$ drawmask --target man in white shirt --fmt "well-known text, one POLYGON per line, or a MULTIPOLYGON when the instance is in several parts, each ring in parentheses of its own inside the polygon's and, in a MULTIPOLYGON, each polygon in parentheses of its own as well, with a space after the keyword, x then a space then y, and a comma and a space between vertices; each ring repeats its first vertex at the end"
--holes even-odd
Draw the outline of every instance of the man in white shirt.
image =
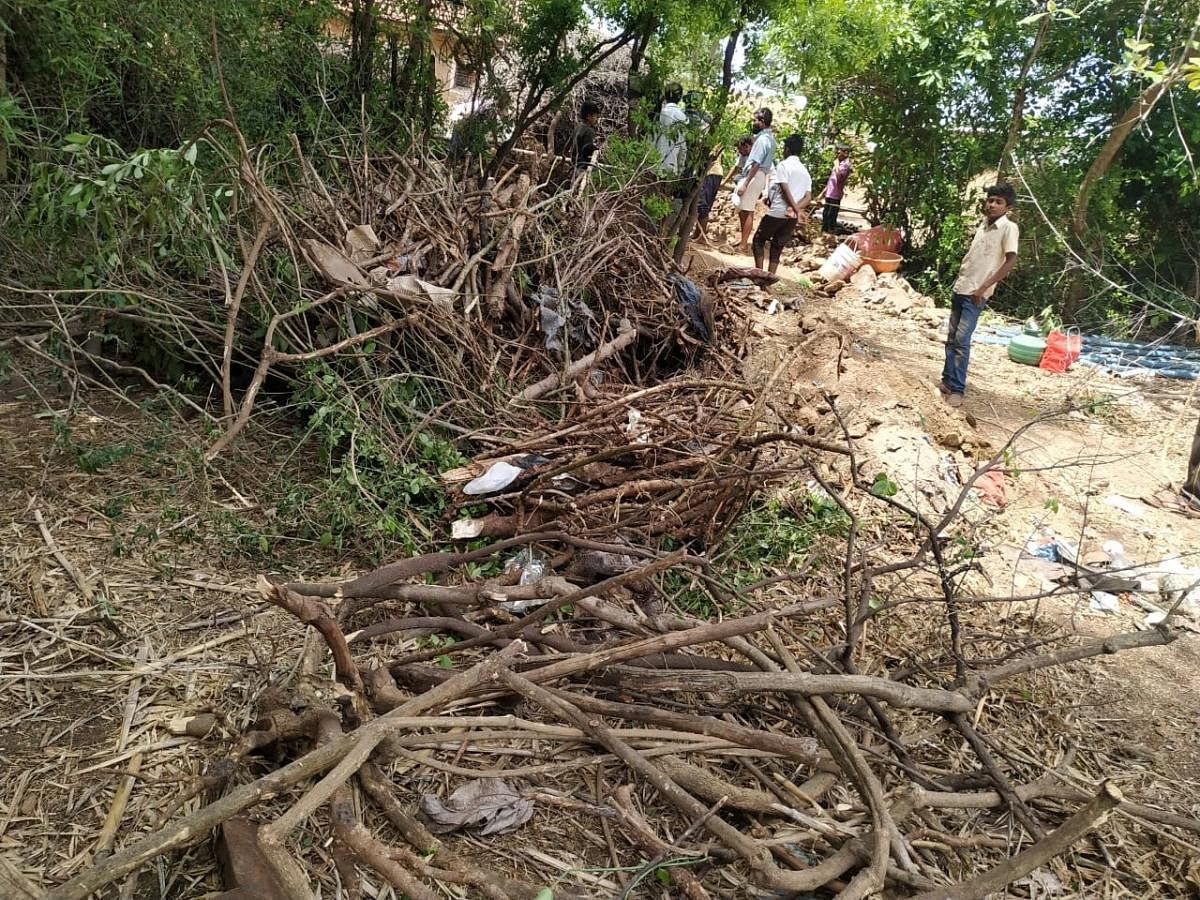
POLYGON ((734 199, 739 208, 739 217, 741 228, 739 251, 745 253, 750 251, 749 242, 753 224, 753 215, 758 201, 767 184, 767 180, 774 166, 776 142, 771 126, 773 119, 772 111, 765 107, 753 112, 752 127, 755 137, 748 159, 748 165, 740 177, 735 190, 734 199))
POLYGON ((799 158, 803 146, 801 136, 793 133, 784 140, 784 158, 771 172, 767 190, 768 209, 753 238, 753 251, 756 268, 762 268, 765 253, 769 244, 769 272, 776 273, 783 250, 791 240, 797 223, 807 220, 806 208, 810 204, 812 183, 810 173, 799 158))
POLYGON ((679 104, 682 97, 682 86, 672 81, 664 87, 664 102, 657 119, 656 123, 654 144, 660 159, 658 169, 661 174, 668 176, 676 176, 682 171, 686 158, 687 129, 689 121, 686 110, 679 104))
POLYGON ((1018 225, 1007 217, 1016 200, 1014 189, 1009 184, 1003 183, 986 188, 985 219, 976 230, 952 289, 951 308, 945 354, 945 362, 939 388, 949 406, 960 407, 964 400, 971 339, 981 313, 997 284, 1010 273, 1016 262, 1019 233, 1018 225))

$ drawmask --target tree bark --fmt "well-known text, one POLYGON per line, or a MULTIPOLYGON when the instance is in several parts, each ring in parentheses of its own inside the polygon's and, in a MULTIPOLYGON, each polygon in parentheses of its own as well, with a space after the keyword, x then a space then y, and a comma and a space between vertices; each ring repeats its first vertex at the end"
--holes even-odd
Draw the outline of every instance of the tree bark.
MULTIPOLYGON (((711 146, 701 160, 690 161, 687 171, 692 181, 692 186, 679 212, 679 218, 675 224, 676 243, 672 253, 675 264, 681 264, 698 217, 698 198, 705 174, 712 163, 711 146)), ((744 27, 740 22, 728 36, 723 56, 722 79, 718 107, 709 123, 702 147, 708 146, 712 136, 716 134, 727 107, 732 87, 732 69, 734 53, 744 27)))
POLYGON ((398 85, 398 103, 402 117, 410 118, 420 123, 427 132, 432 123, 432 98, 441 91, 436 83, 436 68, 433 58, 433 20, 432 0, 425 0, 417 5, 415 14, 407 29, 408 35, 408 45, 399 76, 394 79, 398 85))
POLYGON ((1028 848, 980 875, 967 881, 917 895, 913 900, 979 900, 995 892, 1003 891, 1008 885, 1062 854, 1104 820, 1115 806, 1123 801, 1123 795, 1111 782, 1105 781, 1094 798, 1069 818, 1058 828, 1028 848))
MULTIPOLYGON (((0 101, 9 95, 7 84, 7 30, 0 34, 0 101)), ((4 181, 7 175, 7 167, 9 152, 7 140, 0 140, 0 182, 4 181)))
POLYGON ((1183 491, 1185 498, 1200 503, 1200 419, 1198 419, 1196 429, 1192 441, 1191 449, 1183 491))
POLYGON ((370 93, 373 81, 374 45, 376 34, 375 0, 353 0, 350 13, 351 46, 350 51, 350 95, 348 99, 354 107, 360 99, 370 93))

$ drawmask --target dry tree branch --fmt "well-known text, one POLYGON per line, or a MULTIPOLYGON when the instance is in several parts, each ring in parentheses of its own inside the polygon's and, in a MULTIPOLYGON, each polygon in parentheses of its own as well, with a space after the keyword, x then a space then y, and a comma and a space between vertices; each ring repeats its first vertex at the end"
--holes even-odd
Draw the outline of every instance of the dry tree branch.
POLYGON ((1074 844, 1107 818, 1112 809, 1123 801, 1123 795, 1111 781, 1105 781, 1092 799, 1057 828, 1026 849, 979 876, 947 888, 939 888, 916 896, 913 900, 981 900, 996 891, 1001 891, 1013 882, 1069 850, 1074 844))
POLYGON ((324 803, 393 731, 392 720, 417 714, 452 702, 484 683, 493 680, 500 669, 514 659, 525 647, 520 641, 515 643, 441 685, 336 740, 315 749, 282 768, 242 786, 191 814, 156 831, 48 892, 45 900, 82 900, 114 881, 137 870, 164 853, 194 844, 204 839, 212 829, 245 809, 278 795, 291 786, 342 764, 310 791, 281 818, 261 831, 272 829, 275 844, 282 847, 282 836, 324 803))

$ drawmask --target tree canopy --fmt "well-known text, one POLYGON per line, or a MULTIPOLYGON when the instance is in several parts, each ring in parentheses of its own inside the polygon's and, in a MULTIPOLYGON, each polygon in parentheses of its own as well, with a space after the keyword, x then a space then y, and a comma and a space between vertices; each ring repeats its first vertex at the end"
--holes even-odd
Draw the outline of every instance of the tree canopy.
MULTIPOLYGON (((524 0, 519 4, 485 0, 345 0, 165 0, 159 3, 4 0, 0 135, 7 178, 35 187, 46 166, 69 166, 66 135, 81 132, 112 143, 112 161, 140 150, 186 147, 215 120, 232 114, 251 145, 313 145, 356 119, 383 147, 439 139, 447 106, 436 60, 480 73, 474 92, 495 119, 480 149, 501 159, 552 119, 570 119, 597 68, 626 66, 629 86, 652 108, 656 87, 671 79, 702 92, 719 130, 726 103, 743 104, 736 90, 721 90, 726 58, 739 62, 735 84, 765 92, 783 113, 782 124, 806 134, 810 168, 823 167, 838 136, 854 142, 857 176, 874 218, 906 228, 910 258, 930 288, 945 278, 961 253, 981 180, 1003 177, 1016 183, 1022 200, 1019 216, 1031 250, 1005 293, 1015 312, 1052 307, 1071 318, 1129 328, 1194 319, 1200 291, 1200 208, 1194 150, 1200 131, 1197 0, 1099 0, 1072 8, 1051 1, 866 0, 524 0)), ((714 131, 700 146, 703 155, 719 142, 714 131)), ((637 116, 625 124, 638 137, 637 116)))

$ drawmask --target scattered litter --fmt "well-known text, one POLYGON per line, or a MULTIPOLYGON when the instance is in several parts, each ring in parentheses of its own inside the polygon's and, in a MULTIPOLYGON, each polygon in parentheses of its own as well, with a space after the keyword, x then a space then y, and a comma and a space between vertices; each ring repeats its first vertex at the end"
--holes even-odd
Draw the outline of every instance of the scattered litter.
POLYGON ((363 288, 370 288, 370 281, 359 267, 338 249, 318 239, 307 239, 301 242, 315 268, 332 284, 339 287, 346 285, 363 288))
POLYGON ((952 454, 942 454, 939 460, 939 467, 942 478, 950 487, 957 487, 961 485, 961 480, 957 464, 952 454))
POLYGON ((483 527, 483 520, 475 518, 455 520, 451 526, 451 535, 454 540, 469 540, 478 537, 482 533, 483 527))
POLYGON ((1118 540, 1108 540, 1102 546, 1102 551, 1107 557, 1107 563, 1110 568, 1116 570, 1133 569, 1134 563, 1126 556, 1124 547, 1118 540))
POLYGON ((1003 510, 1007 505, 1007 498, 1005 477, 1003 472, 997 469, 991 469, 976 479, 973 486, 982 503, 997 510, 1003 510))
POLYGON ((1078 556, 1078 545, 1074 543, 1052 535, 1048 538, 1035 536, 1026 544, 1025 551, 1026 555, 1054 562, 1076 563, 1078 556))
POLYGON ((1089 604, 1090 609, 1107 613, 1114 613, 1119 611, 1120 607, 1120 600, 1116 595, 1101 591, 1092 591, 1091 598, 1089 604))
POLYGON ((423 295, 444 306, 452 308, 454 304, 455 294, 451 289, 420 279, 410 274, 403 274, 387 278, 386 285, 387 289, 395 292, 413 294, 419 296, 423 295))
POLYGON ((650 439, 651 428, 649 424, 644 423, 642 413, 637 408, 630 407, 627 412, 627 423, 624 430, 633 443, 648 443, 650 439))
POLYGON ((430 832, 441 834, 476 825, 483 825, 477 832, 482 836, 510 831, 529 821, 533 814, 533 802, 522 797, 502 779, 484 778, 468 782, 457 789, 444 801, 434 794, 423 794, 420 798, 420 810, 428 820, 430 832))
POLYGON ((1149 509, 1143 504, 1133 499, 1118 495, 1110 495, 1105 500, 1106 503, 1136 518, 1144 517, 1149 509))
POLYGON ((1043 897, 1062 893, 1066 890, 1060 879, 1051 872, 1045 869, 1037 869, 1025 877, 1013 882, 1014 886, 1028 887, 1031 900, 1039 900, 1043 897))
POLYGON ((539 309, 539 321, 541 330, 545 337, 544 346, 549 350, 562 352, 564 348, 561 332, 565 325, 573 348, 589 348, 595 344, 598 327, 595 315, 587 305, 578 299, 568 298, 564 301, 555 287, 543 286, 532 297, 539 309))
POLYGON ((463 489, 464 494, 475 496, 493 493, 504 489, 514 482, 524 469, 502 460, 493 464, 486 472, 469 482, 463 489))
POLYGON ((706 318, 702 292, 694 282, 678 274, 673 273, 667 277, 671 285, 689 323, 703 341, 707 343, 710 339, 712 331, 711 322, 711 314, 706 318))
POLYGON ((389 274, 394 275, 409 272, 414 268, 412 256, 406 254, 398 254, 386 260, 384 265, 389 274))
POLYGON ((381 242, 372 226, 368 224, 360 224, 348 230, 345 235, 344 242, 347 251, 352 262, 360 264, 379 253, 381 242))
POLYGON ((1200 519, 1200 503, 1194 500, 1188 500, 1179 492, 1172 490, 1166 490, 1141 498, 1144 502, 1156 508, 1163 509, 1181 514, 1190 518, 1200 519))
POLYGON ((531 548, 524 548, 506 561, 504 571, 510 574, 516 572, 521 573, 517 582, 521 585, 527 585, 535 583, 544 577, 548 568, 548 562, 544 556, 536 550, 531 548))
POLYGON ((773 298, 767 308, 766 313, 769 317, 777 314, 779 307, 779 300, 773 298))
POLYGON ((548 596, 544 597, 519 600, 502 600, 498 602, 499 607, 507 611, 518 614, 527 612, 533 609, 546 604, 552 598, 548 596))

